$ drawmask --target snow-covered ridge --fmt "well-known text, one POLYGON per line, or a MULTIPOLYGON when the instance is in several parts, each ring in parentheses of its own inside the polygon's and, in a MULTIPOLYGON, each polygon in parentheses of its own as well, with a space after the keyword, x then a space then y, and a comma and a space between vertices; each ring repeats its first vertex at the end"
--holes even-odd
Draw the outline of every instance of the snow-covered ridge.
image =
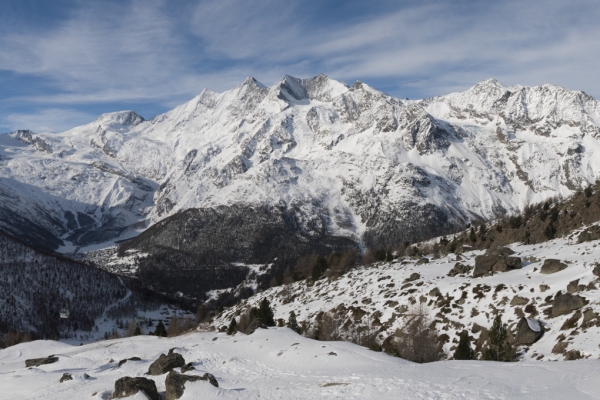
POLYGON ((59 134, 13 134, 0 137, 0 209, 19 214, 20 220, 0 214, 0 226, 16 235, 55 249, 62 239, 64 251, 134 236, 150 225, 187 208, 238 204, 283 207, 293 211, 300 227, 308 232, 320 229, 372 245, 394 245, 405 240, 413 241, 470 220, 493 218, 558 194, 568 195, 600 178, 600 109, 599 102, 585 94, 550 85, 505 87, 493 80, 485 81, 464 92, 418 101, 395 99, 360 82, 350 86, 320 74, 307 80, 286 76, 278 84, 268 88, 252 78, 221 94, 206 90, 191 101, 146 121, 132 111, 104 114, 94 122, 59 134), (42 229, 37 235, 28 234, 32 225, 42 229))

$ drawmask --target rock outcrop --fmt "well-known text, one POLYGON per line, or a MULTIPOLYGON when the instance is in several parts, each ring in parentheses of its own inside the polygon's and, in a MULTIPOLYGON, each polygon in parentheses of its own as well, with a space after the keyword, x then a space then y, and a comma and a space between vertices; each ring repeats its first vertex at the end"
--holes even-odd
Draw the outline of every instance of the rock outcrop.
POLYGON ((475 257, 475 267, 473 273, 473 277, 479 277, 489 275, 495 272, 506 272, 512 270, 521 268, 521 258, 510 256, 515 253, 509 248, 498 247, 500 248, 488 250, 485 255, 482 255, 475 257))
POLYGON ((182 367, 181 368, 181 373, 184 373, 193 370, 195 370, 195 368, 192 364, 191 362, 189 363, 188 363, 182 367))
POLYGON ((578 239, 578 243, 588 242, 589 241, 600 240, 600 225, 596 225, 588 228, 579 235, 578 239))
POLYGON ((59 358, 55 356, 49 356, 49 357, 33 359, 29 359, 25 360, 25 366, 28 367, 34 367, 32 366, 38 367, 45 364, 49 364, 57 362, 59 358))
POLYGON ((552 315, 554 317, 566 314, 574 310, 576 310, 584 306, 586 302, 584 298, 580 296, 571 294, 558 294, 554 299, 552 307, 552 315))
POLYGON ((172 370, 167 376, 165 381, 166 389, 166 400, 175 400, 180 398, 183 396, 186 382, 194 382, 202 380, 207 381, 215 387, 219 387, 218 383, 216 379, 212 374, 206 373, 202 376, 192 375, 179 374, 172 370))
POLYGON ((511 306, 520 306, 525 305, 527 304, 529 300, 526 298, 519 296, 514 296, 510 303, 511 306))
POLYGON ((458 275, 462 274, 466 274, 471 271, 472 267, 463 264, 459 262, 457 262, 452 269, 448 272, 448 276, 452 277, 458 275))
POLYGON ((559 260, 555 259, 546 259, 543 264, 541 268, 540 273, 545 274, 552 274, 563 270, 567 268, 567 264, 564 263, 559 260))
POLYGON ((162 400, 157 390, 154 380, 142 377, 122 377, 115 382, 115 389, 111 399, 125 398, 133 395, 141 391, 151 400, 162 400))
POLYGON ((522 317, 517 325, 517 333, 515 337, 515 345, 530 345, 534 343, 542 337, 543 331, 538 321, 534 319, 530 319, 522 317))
POLYGON ((169 352, 169 355, 161 354, 158 359, 151 364, 147 373, 149 375, 161 375, 168 372, 174 368, 182 367, 186 364, 184 359, 182 355, 178 353, 173 352, 169 352))

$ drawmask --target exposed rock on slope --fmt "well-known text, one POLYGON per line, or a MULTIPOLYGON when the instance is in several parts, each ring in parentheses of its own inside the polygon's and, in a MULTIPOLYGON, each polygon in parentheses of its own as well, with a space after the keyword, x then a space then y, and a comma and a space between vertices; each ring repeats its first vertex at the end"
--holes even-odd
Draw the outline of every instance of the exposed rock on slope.
MULTIPOLYGON (((512 243, 509 250, 490 251, 525 260, 521 268, 478 278, 468 273, 484 250, 469 250, 462 254, 460 264, 456 264, 456 254, 431 259, 429 263, 419 265, 415 259, 407 258, 357 268, 340 277, 323 278, 313 282, 304 280, 266 290, 221 313, 215 320, 215 327, 227 326, 233 317, 238 318, 251 307, 257 307, 263 298, 268 298, 275 311, 275 320, 285 323, 293 310, 305 336, 327 340, 346 340, 372 347, 373 340, 393 354, 396 331, 415 315, 415 306, 422 303, 429 308, 432 320, 443 340, 443 348, 448 358, 452 355, 461 332, 467 330, 473 342, 476 353, 480 352, 496 314, 500 313, 524 359, 568 359, 578 352, 579 356, 597 358, 600 354, 599 346, 600 330, 600 292, 596 275, 593 271, 600 258, 599 241, 568 245, 568 238, 564 237, 539 244, 512 243), (569 268, 550 274, 540 272, 541 264, 555 256, 568 263, 569 268), (567 287, 572 292, 576 287, 576 293, 564 293, 567 287)), ((575 236, 588 228, 583 227, 571 234, 575 236)))

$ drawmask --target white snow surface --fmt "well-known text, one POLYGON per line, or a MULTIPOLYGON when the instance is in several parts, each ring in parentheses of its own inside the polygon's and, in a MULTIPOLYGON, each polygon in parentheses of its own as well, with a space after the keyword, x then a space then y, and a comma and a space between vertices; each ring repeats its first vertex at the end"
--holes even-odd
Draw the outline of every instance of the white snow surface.
POLYGON ((453 222, 493 218, 559 194, 567 196, 600 178, 600 103, 584 93, 550 85, 506 87, 493 80, 485 81, 466 91, 420 101, 405 101, 388 96, 358 81, 351 87, 321 75, 306 80, 288 76, 269 89, 252 78, 221 94, 206 90, 194 99, 146 122, 131 110, 101 115, 96 121, 58 134, 15 133, 0 136, 0 194, 23 217, 29 218, 65 240, 64 252, 71 252, 82 246, 134 236, 146 227, 178 211, 194 207, 239 204, 282 205, 295 210, 301 223, 309 232, 317 214, 324 217, 329 233, 359 239, 371 217, 388 215, 401 219, 405 202, 420 204, 433 203, 450 213, 453 222), (110 232, 94 238, 84 237, 82 232, 96 229, 110 232), (84 214, 92 218, 92 222, 82 220, 84 214))
MULTIPOLYGON (((157 376, 144 375, 150 364, 162 354, 173 348, 196 367, 189 375, 213 374, 219 383, 219 389, 204 381, 186 383, 183 399, 306 399, 325 398, 364 399, 563 399, 600 399, 600 361, 594 360, 549 363, 541 362, 502 363, 475 361, 445 361, 419 365, 344 342, 319 342, 298 335, 286 328, 272 328, 267 330, 260 329, 251 335, 196 332, 169 339, 145 336, 113 340, 76 347, 48 341, 39 341, 17 345, 0 351, 0 385, 3 399, 108 399, 114 389, 114 382, 124 376, 137 376, 154 379, 159 393, 165 394, 165 375, 157 376), (25 359, 42 357, 54 354, 60 358, 56 363, 25 369, 25 359), (118 368, 118 360, 138 356, 142 361, 129 361, 118 368), (58 383, 64 372, 72 374, 73 380, 58 383)), ((145 395, 139 393, 129 399, 146 399, 145 395)))
POLYGON ((535 319, 531 318, 526 318, 527 322, 530 329, 536 332, 540 332, 541 329, 539 321, 535 319))

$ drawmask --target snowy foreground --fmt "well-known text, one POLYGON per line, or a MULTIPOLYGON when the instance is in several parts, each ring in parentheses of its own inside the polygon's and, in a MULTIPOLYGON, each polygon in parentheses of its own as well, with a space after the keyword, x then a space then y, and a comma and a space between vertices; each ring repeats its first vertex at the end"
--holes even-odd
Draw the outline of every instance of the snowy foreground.
MULTIPOLYGON (((476 361, 445 361, 422 365, 412 363, 348 343, 315 341, 298 335, 286 328, 273 328, 268 330, 259 329, 254 334, 229 336, 222 333, 200 332, 169 339, 145 336, 107 341, 81 346, 72 346, 58 342, 40 341, 22 344, 0 351, 0 396, 4 399, 108 399, 112 393, 115 381, 122 376, 143 376, 152 362, 173 347, 197 368, 187 374, 213 373, 221 386, 217 389, 204 381, 187 383, 183 399, 312 399, 326 397, 332 398, 381 399, 421 398, 432 399, 583 399, 600 398, 600 360, 583 360, 567 362, 538 362, 500 363, 476 361), (53 354, 59 357, 58 363, 25 369, 25 359, 44 357, 53 354), (136 356, 143 361, 129 361, 118 368, 118 360, 136 356), (73 380, 58 383, 64 372, 72 373, 73 380)), ((153 377, 160 392, 165 393, 165 375, 153 377)), ((130 399, 146 399, 145 395, 139 393, 130 399)))

